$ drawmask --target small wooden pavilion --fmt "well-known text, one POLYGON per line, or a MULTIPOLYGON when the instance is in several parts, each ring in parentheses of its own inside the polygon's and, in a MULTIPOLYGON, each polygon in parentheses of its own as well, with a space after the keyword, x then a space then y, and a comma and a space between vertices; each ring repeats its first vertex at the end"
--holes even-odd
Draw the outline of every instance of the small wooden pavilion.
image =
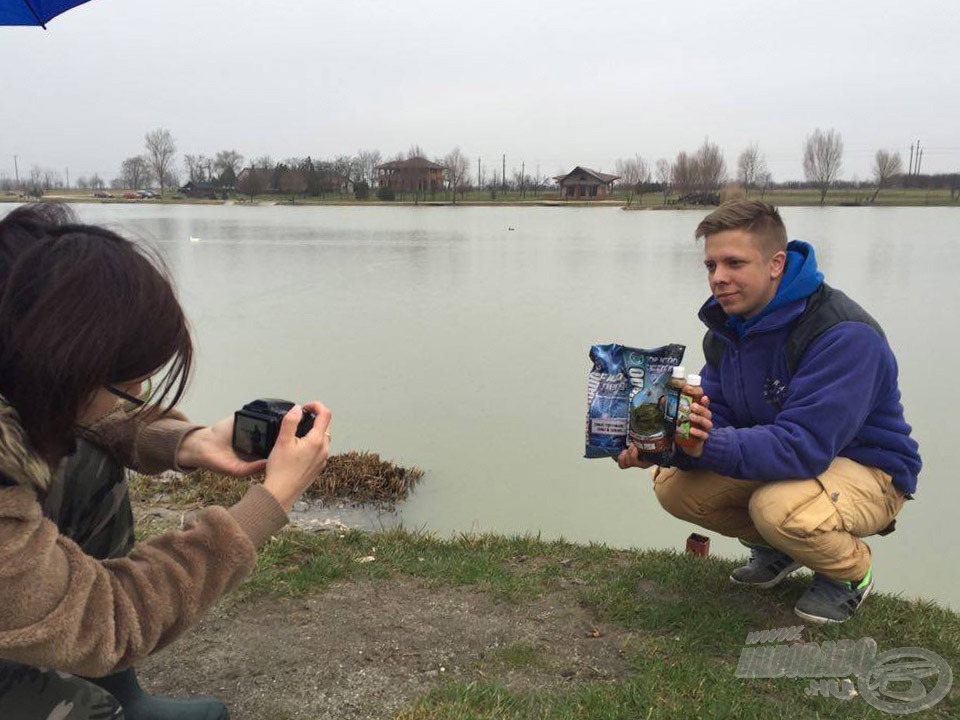
POLYGON ((578 165, 568 174, 553 177, 560 187, 560 194, 562 199, 576 199, 580 200, 603 199, 610 196, 613 184, 620 176, 602 173, 578 165))

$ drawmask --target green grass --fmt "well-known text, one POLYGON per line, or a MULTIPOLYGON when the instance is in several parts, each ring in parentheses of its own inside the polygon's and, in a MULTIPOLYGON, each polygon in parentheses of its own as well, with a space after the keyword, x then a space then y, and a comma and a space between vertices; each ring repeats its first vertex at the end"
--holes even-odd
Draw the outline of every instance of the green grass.
MULTIPOLYGON (((615 682, 587 680, 552 689, 513 691, 496 682, 445 681, 398 716, 404 720, 443 718, 758 718, 886 718, 857 697, 849 702, 805 695, 806 680, 790 679, 742 680, 733 674, 748 631, 800 624, 789 611, 805 581, 793 580, 766 594, 731 587, 726 577, 735 562, 660 551, 641 552, 616 550, 599 545, 574 545, 562 541, 545 542, 533 537, 463 536, 447 541, 422 534, 394 531, 377 534, 310 535, 286 530, 263 550, 254 576, 233 596, 235 602, 261 595, 293 596, 322 589, 332 582, 417 577, 429 584, 471 586, 508 602, 522 604, 562 588, 575 588, 576 601, 592 613, 599 627, 616 627, 632 635, 629 676, 615 682), (374 562, 358 563, 357 559, 373 555, 374 562)), ((933 603, 911 602, 880 593, 871 597, 861 613, 843 626, 806 628, 805 641, 875 638, 881 651, 901 647, 923 647, 938 653, 960 671, 960 616, 933 603)), ((517 644, 501 648, 487 659, 497 666, 550 672, 547 657, 535 645, 517 644)), ((960 713, 960 694, 956 690, 936 707, 914 717, 956 718, 960 713)))
MULTIPOLYGON (((618 550, 595 544, 579 545, 527 536, 462 535, 450 540, 399 530, 370 534, 357 531, 314 535, 287 528, 262 549, 254 575, 228 600, 237 603, 264 596, 289 597, 322 590, 332 583, 417 578, 430 586, 467 586, 520 606, 552 592, 566 593, 589 612, 605 634, 615 628, 631 639, 626 646, 630 673, 618 680, 555 681, 548 689, 511 690, 497 680, 497 671, 559 673, 549 659, 549 649, 521 643, 499 647, 481 661, 489 681, 445 680, 397 716, 402 720, 531 718, 588 719, 744 718, 760 720, 810 718, 889 718, 857 698, 848 701, 806 696, 807 680, 785 678, 746 680, 735 677, 738 658, 749 631, 801 624, 790 609, 807 581, 793 578, 771 591, 753 591, 732 587, 726 578, 738 562, 671 552, 618 550), (372 555, 373 562, 357 562, 372 555)), ((855 618, 840 626, 806 626, 805 642, 873 637, 881 651, 902 647, 919 647, 935 651, 960 673, 960 616, 932 602, 910 601, 881 593, 872 596, 855 618)), ((960 692, 957 687, 933 709, 912 716, 919 718, 955 718, 960 716, 960 692)), ((144 533, 156 532, 162 523, 144 533)))

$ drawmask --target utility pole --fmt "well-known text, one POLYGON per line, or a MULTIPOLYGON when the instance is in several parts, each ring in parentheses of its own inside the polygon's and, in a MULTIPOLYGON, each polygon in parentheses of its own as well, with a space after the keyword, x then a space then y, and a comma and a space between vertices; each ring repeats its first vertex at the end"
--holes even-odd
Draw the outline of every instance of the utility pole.
POLYGON ((69 190, 70 188, 69 171, 69 167, 66 167, 65 169, 66 185, 66 189, 69 190))
POLYGON ((478 157, 477 162, 478 167, 477 172, 477 189, 482 191, 482 186, 481 163, 481 159, 482 158, 478 157))
POLYGON ((16 187, 18 191, 20 189, 20 185, 18 167, 18 155, 13 155, 14 162, 15 166, 15 177, 16 187))
POLYGON ((920 168, 923 154, 923 150, 924 149, 920 148, 918 149, 917 168, 916 172, 918 177, 919 177, 920 172, 920 168))

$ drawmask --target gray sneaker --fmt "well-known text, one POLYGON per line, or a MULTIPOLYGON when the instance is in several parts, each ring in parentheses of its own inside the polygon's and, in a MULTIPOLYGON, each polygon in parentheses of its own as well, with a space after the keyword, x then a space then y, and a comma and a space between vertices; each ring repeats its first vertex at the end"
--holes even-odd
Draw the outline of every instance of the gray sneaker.
POLYGON ((730 580, 735 583, 765 589, 774 587, 791 573, 800 568, 802 564, 781 551, 770 547, 747 545, 752 553, 748 564, 734 569, 730 576, 730 580))
POLYGON ((872 570, 868 570, 867 574, 859 583, 832 579, 820 573, 815 573, 812 584, 799 599, 794 608, 795 613, 803 619, 816 623, 841 623, 851 618, 873 588, 872 570))

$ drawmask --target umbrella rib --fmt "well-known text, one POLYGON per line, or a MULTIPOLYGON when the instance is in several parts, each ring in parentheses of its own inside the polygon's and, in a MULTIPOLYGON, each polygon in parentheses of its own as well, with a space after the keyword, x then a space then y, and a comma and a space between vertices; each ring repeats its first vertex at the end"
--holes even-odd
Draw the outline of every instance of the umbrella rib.
POLYGON ((23 0, 24 4, 26 5, 33 15, 39 25, 46 31, 46 26, 39 16, 29 0, 23 0))

